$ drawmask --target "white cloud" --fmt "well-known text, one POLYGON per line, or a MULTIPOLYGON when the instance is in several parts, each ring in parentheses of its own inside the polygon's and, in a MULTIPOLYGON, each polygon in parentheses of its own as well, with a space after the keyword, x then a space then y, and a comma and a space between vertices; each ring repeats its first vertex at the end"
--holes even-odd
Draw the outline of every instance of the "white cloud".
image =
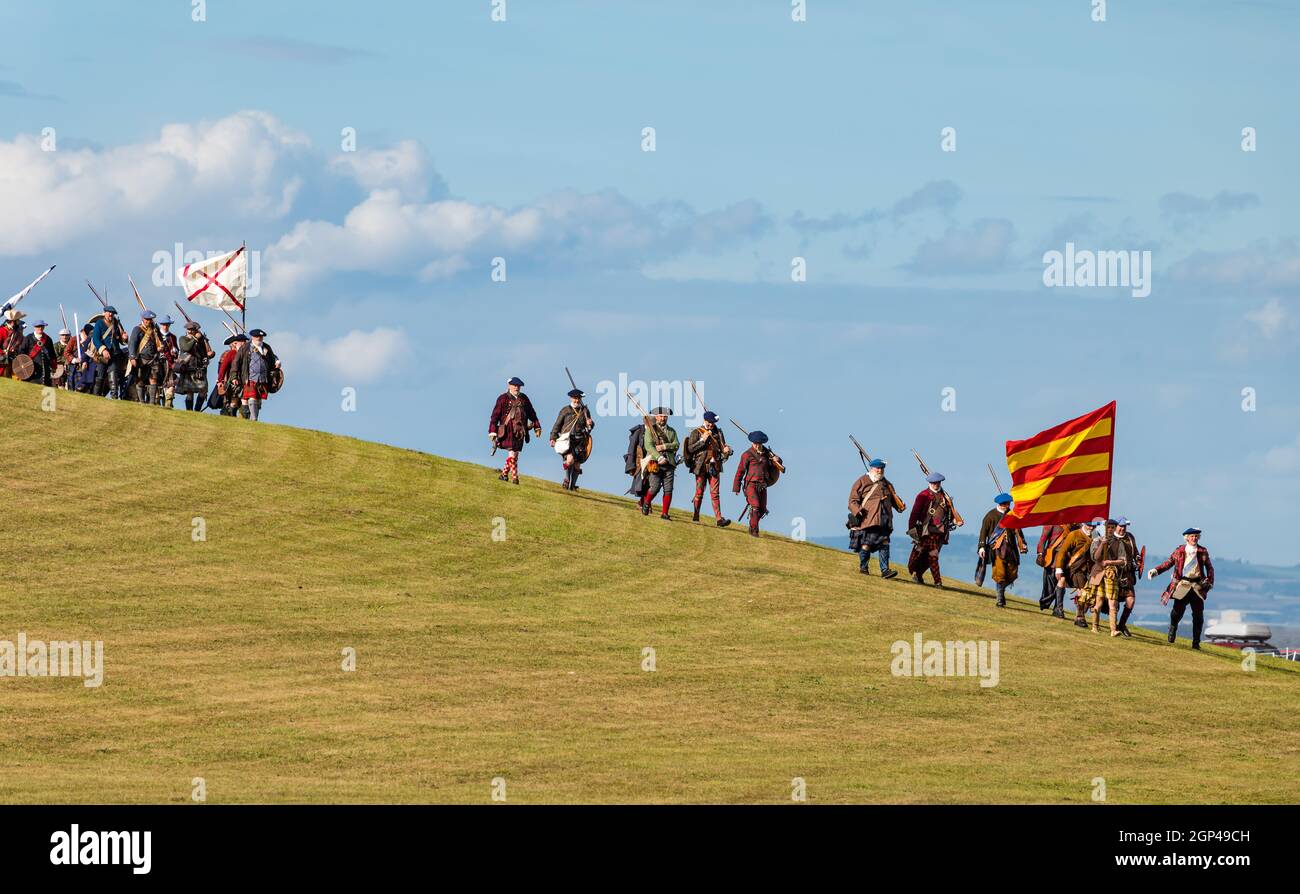
POLYGON ((432 161, 424 147, 412 140, 405 140, 392 147, 382 149, 345 152, 332 159, 329 164, 331 170, 348 175, 368 191, 396 188, 404 199, 414 201, 429 199, 431 188, 435 197, 446 196, 446 186, 433 167, 432 161))
POLYGON ((239 216, 251 218, 287 215, 302 181, 289 161, 309 147, 307 138, 262 112, 248 111, 217 120, 165 125, 155 141, 106 149, 87 147, 44 151, 39 137, 24 134, 0 144, 0 255, 26 255, 58 247, 90 234, 111 231, 125 223, 165 216, 239 216))
POLYGON ((997 272, 1006 268, 1009 260, 1011 243, 1015 240, 1015 231, 1011 221, 1003 219, 979 219, 967 228, 949 227, 940 238, 926 241, 919 246, 906 268, 915 273, 927 275, 948 275, 997 272))
POLYGON ((1171 279, 1205 286, 1258 287, 1290 291, 1300 289, 1300 242, 1293 238, 1280 238, 1272 242, 1262 240, 1242 249, 1219 252, 1198 251, 1176 264, 1170 271, 1171 279))
POLYGON ((1297 436, 1292 442, 1269 449, 1263 456, 1260 464, 1265 471, 1273 473, 1282 473, 1287 474, 1300 471, 1300 436, 1297 436))
POLYGON ((1258 309, 1245 314, 1246 320, 1256 325, 1265 339, 1274 339, 1285 330, 1290 328, 1291 319, 1288 311, 1277 298, 1272 298, 1258 309))
POLYGON ((338 338, 329 341, 285 331, 275 336, 274 345, 289 375, 295 369, 316 370, 347 384, 356 384, 372 382, 403 364, 411 348, 409 339, 403 331, 382 327, 369 331, 354 330, 338 338))
POLYGON ((580 262, 592 268, 636 267, 671 256, 692 252, 714 253, 766 230, 771 221, 758 203, 746 200, 714 212, 698 213, 686 203, 672 202, 640 206, 613 190, 589 193, 566 190, 550 194, 529 205, 512 210, 458 199, 423 202, 407 202, 399 189, 378 189, 347 213, 341 224, 320 220, 302 221, 265 252, 267 291, 282 295, 300 291, 335 272, 414 273, 425 279, 450 276, 476 264, 486 265, 493 256, 539 263, 580 262))

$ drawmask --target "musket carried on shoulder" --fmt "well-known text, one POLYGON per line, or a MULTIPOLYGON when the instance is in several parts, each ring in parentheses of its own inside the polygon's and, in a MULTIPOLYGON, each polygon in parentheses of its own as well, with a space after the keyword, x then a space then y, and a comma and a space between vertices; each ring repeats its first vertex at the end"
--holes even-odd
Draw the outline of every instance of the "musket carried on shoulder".
MULTIPOLYGON (((594 425, 590 411, 584 401, 580 398, 574 426, 570 434, 570 447, 577 462, 584 462, 589 458, 593 446, 593 442, 590 432, 594 425), (581 445, 585 442, 585 447, 581 445)), ((568 367, 564 369, 574 391, 580 391, 568 367)))
MULTIPOLYGON (((901 513, 906 510, 906 503, 900 498, 892 484, 886 480, 886 484, 889 490, 891 500, 896 510, 901 513)), ((858 451, 865 469, 869 470, 870 466, 871 458, 862 446, 851 433, 849 438, 858 451)))
MULTIPOLYGON (((771 480, 766 482, 769 487, 778 480, 781 473, 785 473, 786 469, 780 456, 765 445, 757 445, 762 452, 766 454, 774 470, 771 480)), ((739 430, 747 436, 751 433, 742 426, 733 418, 729 417, 729 421, 739 430)))
MULTIPOLYGON (((642 417, 645 427, 654 433, 657 440, 662 437, 662 432, 652 418, 641 406, 629 390, 625 389, 625 393, 632 405, 642 417)), ((642 474, 658 472, 658 462, 644 455, 640 462, 642 474)))
MULTIPOLYGON (((715 425, 713 431, 706 436, 707 444, 707 449, 710 453, 709 462, 715 455, 719 468, 725 463, 732 453, 732 449, 723 441, 720 429, 715 425)), ((708 413, 709 409, 703 400, 693 380, 687 381, 700 406, 708 413)))
MULTIPOLYGON (((956 526, 960 526, 964 525, 964 520, 958 512, 952 499, 945 489, 944 490, 941 485, 940 490, 942 494, 956 526)), ((922 474, 926 476, 930 475, 930 470, 917 452, 913 448, 912 453, 918 462, 922 474)))

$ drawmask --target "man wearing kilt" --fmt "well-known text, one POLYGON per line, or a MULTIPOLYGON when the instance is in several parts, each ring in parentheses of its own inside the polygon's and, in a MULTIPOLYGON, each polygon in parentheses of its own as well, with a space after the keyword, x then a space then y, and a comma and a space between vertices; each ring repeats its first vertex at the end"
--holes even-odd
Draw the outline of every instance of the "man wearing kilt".
MULTIPOLYGON (((253 421, 258 421, 262 402, 267 398, 273 370, 280 368, 280 361, 270 345, 264 341, 266 333, 261 329, 256 328, 249 331, 250 340, 241 345, 235 362, 238 367, 240 379, 244 383, 242 396, 253 421)), ((248 411, 244 416, 248 419, 248 411)))
POLYGON ((877 553, 881 578, 888 579, 898 576, 898 572, 890 567, 890 539, 893 528, 893 513, 905 511, 906 506, 884 474, 886 463, 878 458, 869 463, 867 472, 858 478, 852 486, 848 498, 850 538, 850 549, 859 554, 859 572, 869 574, 871 552, 877 553))
MULTIPOLYGON (((219 362, 218 373, 217 392, 222 398, 221 414, 232 417, 240 413, 242 393, 240 374, 236 360, 241 346, 246 342, 248 337, 241 332, 227 338, 223 343, 227 349, 223 354, 219 362)), ((242 414, 247 415, 246 408, 242 414)))
POLYGON ((507 391, 498 397, 490 417, 488 435, 495 447, 508 451, 506 461, 499 476, 500 480, 519 484, 517 464, 518 456, 529 439, 529 428, 540 438, 542 430, 538 417, 528 396, 522 393, 523 381, 517 377, 512 377, 507 384, 507 391))
POLYGON ((1094 633, 1099 631, 1099 619, 1103 606, 1107 607, 1110 627, 1110 635, 1115 638, 1121 635, 1117 628, 1118 604, 1123 588, 1124 577, 1131 563, 1126 542, 1116 535, 1116 519, 1105 519, 1102 534, 1092 542, 1090 550, 1092 569, 1089 580, 1093 617, 1091 628, 1094 633))
POLYGON ((1140 555, 1134 535, 1129 530, 1129 520, 1125 517, 1119 517, 1116 521, 1115 535, 1124 543, 1129 563, 1123 570, 1119 598, 1124 607, 1117 624, 1118 632, 1125 638, 1133 637, 1127 627, 1127 621, 1133 610, 1135 603, 1135 585, 1141 574, 1140 555))
POLYGON ((584 392, 575 388, 568 392, 569 404, 561 409, 550 433, 549 443, 552 448, 556 448, 558 442, 562 448, 567 442, 567 449, 560 450, 565 476, 561 486, 575 492, 582 463, 588 458, 590 447, 590 432, 595 426, 589 410, 583 402, 584 392))
POLYGON ((1042 528, 1036 551, 1036 562, 1043 570, 1042 588, 1039 601, 1040 611, 1052 607, 1054 617, 1063 618, 1063 606, 1064 588, 1058 587, 1054 563, 1056 551, 1065 537, 1074 526, 1049 525, 1042 528))
POLYGON ((1006 606, 1005 591, 1018 577, 1020 556, 1027 552, 1027 544, 1020 529, 1006 529, 1001 526, 1002 519, 1012 506, 1012 497, 1006 493, 1001 493, 994 497, 995 508, 990 510, 983 520, 978 542, 979 565, 975 581, 982 586, 983 569, 992 559, 992 578, 995 584, 997 596, 996 606, 1002 608, 1006 606))
POLYGON ((1062 599, 1066 587, 1075 589, 1076 614, 1074 625, 1085 629, 1088 625, 1085 615, 1090 602, 1088 591, 1091 563, 1090 553, 1093 532, 1100 520, 1082 523, 1067 534, 1056 549, 1054 563, 1058 590, 1062 599))
POLYGON ((186 334, 179 339, 178 346, 179 352, 176 367, 176 390, 185 396, 185 406, 187 410, 202 411, 208 392, 208 379, 207 375, 208 363, 215 354, 206 336, 201 330, 200 324, 191 320, 185 324, 186 334))

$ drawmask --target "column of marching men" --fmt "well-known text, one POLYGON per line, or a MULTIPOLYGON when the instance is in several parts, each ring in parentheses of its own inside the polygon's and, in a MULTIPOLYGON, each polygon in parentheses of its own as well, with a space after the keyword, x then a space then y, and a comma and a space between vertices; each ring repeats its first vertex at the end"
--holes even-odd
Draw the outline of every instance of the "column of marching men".
POLYGON ((47 333, 45 319, 34 320, 28 333, 23 310, 8 309, 0 326, 0 377, 11 377, 50 387, 171 408, 177 394, 183 395, 186 410, 218 409, 222 415, 258 420, 263 403, 283 383, 283 369, 263 330, 256 328, 228 336, 217 365, 217 382, 209 389, 209 367, 217 352, 198 322, 187 318, 182 336, 176 337, 173 318, 145 309, 128 333, 114 306, 107 304, 74 334, 65 326, 54 341, 47 333))
MULTIPOLYGON (((1185 612, 1192 612, 1192 648, 1200 649, 1205 602, 1214 584, 1214 570, 1208 549, 1200 544, 1201 530, 1190 526, 1168 559, 1148 571, 1127 518, 1120 516, 1042 527, 1034 559, 1044 572, 1038 608, 1064 620, 1066 591, 1072 591, 1076 608, 1074 626, 1100 633, 1100 615, 1108 614, 1110 637, 1131 638, 1127 622, 1134 608, 1136 583, 1145 572, 1149 580, 1172 569, 1171 580, 1161 595, 1161 605, 1172 604, 1167 640, 1173 643, 1185 612)), ((733 454, 715 413, 708 410, 683 443, 668 421, 673 409, 660 406, 643 415, 643 422, 630 429, 624 469, 632 481, 629 491, 643 515, 650 515, 655 498, 662 495, 660 519, 669 521, 676 469, 683 466, 695 477, 692 520, 698 522, 707 489, 718 528, 732 524, 722 513, 720 491, 724 465, 733 454)), ((890 564, 894 515, 908 509, 885 473, 887 462, 862 455, 867 470, 852 484, 848 497, 850 548, 859 555, 859 573, 870 574, 870 557, 875 553, 881 577, 887 580, 900 575, 890 564)), ((921 585, 928 570, 934 587, 943 589, 940 555, 953 530, 965 524, 943 484, 946 476, 922 466, 927 486, 913 499, 906 529, 912 544, 906 567, 912 581, 921 585)), ((996 591, 996 607, 1006 608, 1006 589, 1016 581, 1029 545, 1021 529, 1000 525, 1014 503, 1011 495, 1002 491, 995 496, 978 533, 975 581, 981 587, 989 569, 996 591)), ((540 439, 543 427, 520 378, 512 377, 492 408, 488 434, 494 450, 507 453, 498 479, 519 484, 518 457, 533 434, 540 439)), ((742 453, 731 483, 733 494, 744 494, 750 534, 759 537, 759 523, 767 513, 767 493, 785 470, 784 461, 767 447, 768 435, 756 430, 746 433, 751 446, 742 453)), ((549 443, 562 458, 563 488, 576 492, 583 465, 590 456, 595 421, 580 389, 574 387, 550 430, 549 443)))

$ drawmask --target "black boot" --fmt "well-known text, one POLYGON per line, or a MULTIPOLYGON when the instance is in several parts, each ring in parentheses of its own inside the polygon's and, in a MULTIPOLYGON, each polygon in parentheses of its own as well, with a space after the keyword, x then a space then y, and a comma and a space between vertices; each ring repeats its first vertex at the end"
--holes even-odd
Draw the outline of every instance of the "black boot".
POLYGON ((888 580, 897 577, 900 573, 891 568, 887 568, 881 575, 882 579, 888 580))
POLYGON ((650 511, 650 506, 648 501, 643 500, 641 506, 641 512, 644 516, 648 516, 650 511))
POLYGON ((1006 606, 1005 593, 1005 586, 1000 584, 997 587, 997 596, 996 607, 1003 608, 1006 606))
POLYGON ((727 519, 728 518, 719 517, 716 522, 716 525, 721 528, 725 528, 731 524, 731 520, 727 519))
POLYGON ((693 522, 699 522, 700 516, 701 502, 696 500, 693 504, 693 511, 692 518, 693 522))
POLYGON ((1177 625, 1171 624, 1168 630, 1168 643, 1172 644, 1176 641, 1177 631, 1177 625))

